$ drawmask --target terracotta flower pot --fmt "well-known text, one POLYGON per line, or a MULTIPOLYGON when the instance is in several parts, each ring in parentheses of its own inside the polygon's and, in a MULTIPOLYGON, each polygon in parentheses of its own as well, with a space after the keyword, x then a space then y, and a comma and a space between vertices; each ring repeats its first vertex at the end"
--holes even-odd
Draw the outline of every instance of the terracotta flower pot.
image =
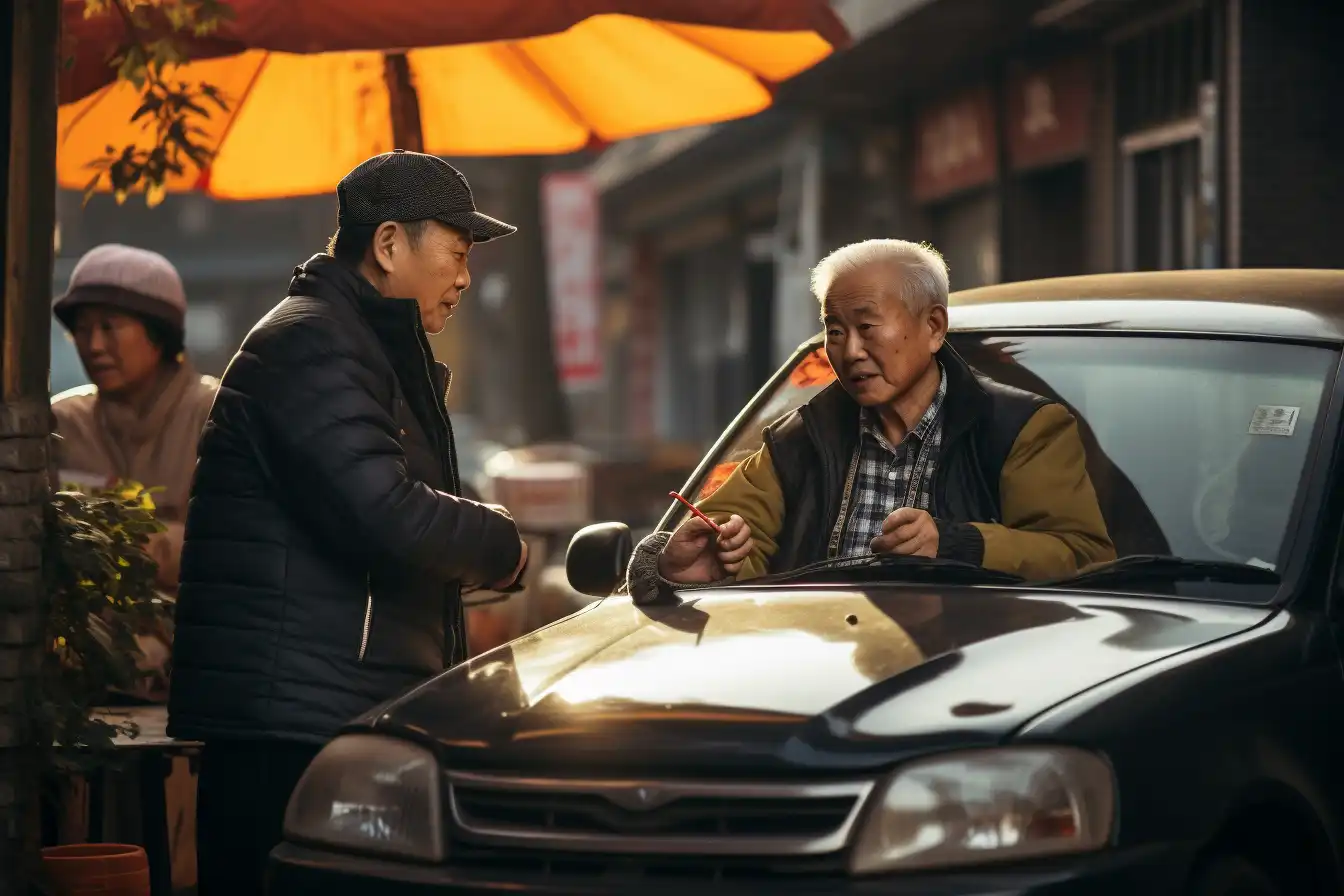
POLYGON ((141 846, 118 844, 76 844, 51 847, 42 849, 44 871, 53 892, 62 896, 147 896, 150 892, 149 874, 146 854, 141 846))

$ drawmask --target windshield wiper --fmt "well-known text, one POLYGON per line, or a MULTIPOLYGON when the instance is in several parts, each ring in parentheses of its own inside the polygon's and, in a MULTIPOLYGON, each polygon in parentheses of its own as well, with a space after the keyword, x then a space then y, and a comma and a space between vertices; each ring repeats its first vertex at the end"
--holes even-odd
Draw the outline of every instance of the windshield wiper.
POLYGON ((1024 580, 1018 576, 955 560, 895 555, 874 555, 862 557, 841 558, 817 562, 785 572, 749 580, 746 584, 755 585, 789 583, 849 581, 877 581, 948 584, 1021 584, 1024 580))
POLYGON ((1227 561, 1191 559, 1168 555, 1131 555, 1101 566, 1091 568, 1076 575, 1034 583, 1044 586, 1099 584, 1112 585, 1137 581, 1197 582, 1201 581, 1236 584, 1280 584, 1281 578, 1277 572, 1258 566, 1227 561))

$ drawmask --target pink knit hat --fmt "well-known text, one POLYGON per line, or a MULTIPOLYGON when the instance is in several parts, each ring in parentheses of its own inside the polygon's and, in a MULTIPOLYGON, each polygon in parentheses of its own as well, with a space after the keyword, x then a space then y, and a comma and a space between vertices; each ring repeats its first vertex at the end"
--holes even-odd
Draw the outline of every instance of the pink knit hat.
POLYGON ((161 320, 171 325, 179 333, 183 332, 186 307, 185 289, 177 270, 164 256, 152 251, 115 243, 96 246, 80 258, 71 275, 67 292, 53 302, 53 312, 68 329, 72 329, 76 309, 88 305, 104 305, 161 320))

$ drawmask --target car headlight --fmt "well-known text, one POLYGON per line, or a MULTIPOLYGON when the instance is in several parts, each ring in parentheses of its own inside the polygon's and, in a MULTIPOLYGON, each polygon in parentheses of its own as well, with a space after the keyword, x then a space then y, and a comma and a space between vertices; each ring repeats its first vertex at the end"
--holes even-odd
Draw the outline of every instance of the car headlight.
POLYGON ((424 747, 395 738, 368 734, 350 734, 333 739, 314 759, 298 782, 287 806, 283 829, 287 839, 438 863, 444 856, 440 770, 435 756, 424 747))
POLYGON ((876 791, 850 860, 851 871, 857 875, 1059 855, 1099 849, 1109 842, 1115 813, 1114 777, 1108 763, 1097 755, 1073 748, 1019 747, 940 756, 904 766, 876 791))

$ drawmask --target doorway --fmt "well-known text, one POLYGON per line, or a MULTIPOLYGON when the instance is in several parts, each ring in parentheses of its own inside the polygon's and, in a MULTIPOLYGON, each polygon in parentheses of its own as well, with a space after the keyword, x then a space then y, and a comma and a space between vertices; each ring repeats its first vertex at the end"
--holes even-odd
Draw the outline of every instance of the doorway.
POLYGON ((974 193, 932 206, 930 213, 934 246, 943 256, 948 266, 951 289, 955 291, 997 283, 1001 277, 999 230, 999 200, 993 189, 982 189, 974 193))
POLYGON ((1006 241, 1005 278, 1013 281, 1082 274, 1087 272, 1088 234, 1087 204, 1088 200, 1088 166, 1085 160, 1077 161, 1024 173, 1015 178, 1012 201, 1008 205, 1004 232, 1006 241))

